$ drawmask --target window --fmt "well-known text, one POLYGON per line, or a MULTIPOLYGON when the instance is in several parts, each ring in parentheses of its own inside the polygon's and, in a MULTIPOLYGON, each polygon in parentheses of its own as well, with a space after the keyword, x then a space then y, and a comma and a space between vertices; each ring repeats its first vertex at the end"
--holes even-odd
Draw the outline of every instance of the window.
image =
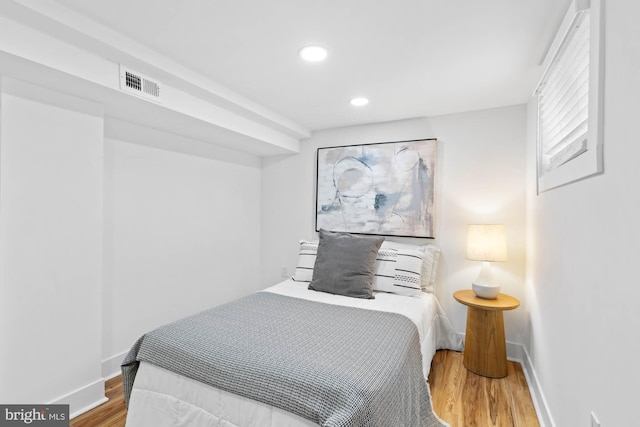
POLYGON ((602 154, 602 81, 600 0, 574 0, 550 48, 544 63, 545 72, 536 90, 538 109, 538 191, 541 192, 600 173, 603 169, 602 154))

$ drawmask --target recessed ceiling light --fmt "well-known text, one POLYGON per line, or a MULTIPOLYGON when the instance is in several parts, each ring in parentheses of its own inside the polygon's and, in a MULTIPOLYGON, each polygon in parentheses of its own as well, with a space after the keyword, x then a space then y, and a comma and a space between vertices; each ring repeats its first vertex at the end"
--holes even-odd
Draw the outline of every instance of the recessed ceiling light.
POLYGON ((366 98, 362 97, 358 97, 350 100, 350 103, 355 106, 363 106, 368 104, 369 102, 370 101, 366 98))
POLYGON ((299 50, 298 55, 302 58, 308 61, 313 62, 318 62, 324 60, 327 56, 327 50, 323 47, 315 45, 309 45, 311 46, 306 46, 299 50))

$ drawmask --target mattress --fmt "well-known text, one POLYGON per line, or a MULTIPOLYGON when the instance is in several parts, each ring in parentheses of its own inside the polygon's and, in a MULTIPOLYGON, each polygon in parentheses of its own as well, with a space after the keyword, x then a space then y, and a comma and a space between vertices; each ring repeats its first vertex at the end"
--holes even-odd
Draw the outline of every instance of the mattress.
MULTIPOLYGON (((148 363, 141 363, 132 391, 127 418, 127 427, 148 426, 204 426, 237 427, 298 427, 316 425, 310 421, 281 409, 215 388, 148 363)), ((400 314, 411 320, 416 326, 419 334, 424 380, 428 377, 432 358, 438 348, 461 349, 462 343, 433 294, 424 293, 419 296, 410 297, 377 292, 375 299, 368 300, 352 298, 307 290, 306 286, 291 280, 287 280, 262 291, 324 303, 400 314)))

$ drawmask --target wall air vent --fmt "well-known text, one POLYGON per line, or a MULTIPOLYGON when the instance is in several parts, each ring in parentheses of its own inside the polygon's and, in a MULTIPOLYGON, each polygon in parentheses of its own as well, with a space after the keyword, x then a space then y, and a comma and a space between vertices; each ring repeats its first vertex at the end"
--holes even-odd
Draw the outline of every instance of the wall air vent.
POLYGON ((154 80, 136 71, 127 68, 120 64, 120 88, 124 91, 159 103, 161 102, 160 89, 161 84, 156 80, 154 80))

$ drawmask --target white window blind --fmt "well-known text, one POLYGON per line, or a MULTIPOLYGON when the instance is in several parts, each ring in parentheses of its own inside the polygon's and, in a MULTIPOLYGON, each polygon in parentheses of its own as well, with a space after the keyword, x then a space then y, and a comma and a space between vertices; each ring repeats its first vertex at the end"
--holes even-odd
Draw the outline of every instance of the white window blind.
POLYGON ((602 11, 602 0, 572 0, 542 63, 543 73, 534 93, 538 116, 536 165, 538 194, 603 173, 604 125, 603 117, 604 101, 604 21, 602 11))
POLYGON ((588 151, 589 95, 589 71, 590 25, 589 8, 579 13, 558 50, 557 54, 538 88, 539 145, 542 173, 556 169, 588 151))

